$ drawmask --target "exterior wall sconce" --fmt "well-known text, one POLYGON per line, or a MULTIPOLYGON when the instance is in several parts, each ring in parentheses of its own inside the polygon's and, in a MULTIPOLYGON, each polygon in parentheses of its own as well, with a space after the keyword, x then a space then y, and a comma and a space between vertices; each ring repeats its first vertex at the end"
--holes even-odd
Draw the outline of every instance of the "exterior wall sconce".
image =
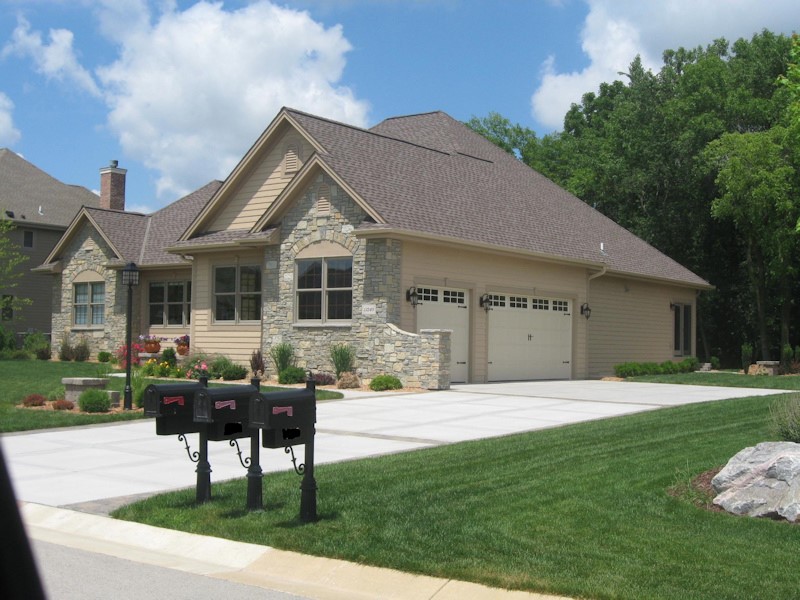
POLYGON ((592 310, 588 304, 589 303, 583 303, 580 308, 580 314, 584 316, 587 320, 590 318, 592 310))
POLYGON ((416 287, 412 286, 406 292, 406 300, 411 303, 412 307, 416 307, 417 305, 422 304, 419 299, 419 295, 416 287))
POLYGON ((489 310, 491 310, 491 296, 487 293, 482 295, 479 299, 479 306, 485 310, 488 313, 489 310))

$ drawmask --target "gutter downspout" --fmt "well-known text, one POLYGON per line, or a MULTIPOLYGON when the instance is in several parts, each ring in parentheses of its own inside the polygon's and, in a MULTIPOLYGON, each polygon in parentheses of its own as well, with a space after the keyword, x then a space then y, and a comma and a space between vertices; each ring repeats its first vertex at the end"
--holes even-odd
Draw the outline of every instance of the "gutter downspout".
MULTIPOLYGON (((591 281, 605 275, 607 271, 607 265, 604 264, 600 271, 591 275, 587 278, 586 293, 586 303, 589 304, 590 288, 591 281)), ((590 371, 589 362, 589 340, 588 319, 586 325, 585 348, 585 353, 586 375, 588 379, 590 371)))

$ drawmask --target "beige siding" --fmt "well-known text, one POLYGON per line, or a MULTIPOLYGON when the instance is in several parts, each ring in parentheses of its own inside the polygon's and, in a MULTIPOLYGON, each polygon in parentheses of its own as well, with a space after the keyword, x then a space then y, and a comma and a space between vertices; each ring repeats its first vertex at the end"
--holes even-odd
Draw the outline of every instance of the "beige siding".
POLYGON ((603 275, 591 282, 589 301, 592 309, 591 317, 588 323, 590 340, 589 353, 590 377, 612 375, 614 365, 627 361, 658 362, 682 358, 673 356, 673 315, 670 302, 689 304, 693 305, 692 324, 692 347, 695 348, 696 306, 696 295, 694 290, 603 275))
POLYGON ((231 253, 216 255, 198 255, 195 259, 193 267, 192 316, 191 336, 192 340, 192 351, 214 354, 221 354, 242 365, 249 366, 250 356, 254 350, 261 348, 261 323, 213 323, 213 285, 212 272, 214 266, 231 265, 237 264, 244 265, 250 264, 263 265, 263 252, 231 253))
MULTIPOLYGON (((570 299, 572 303, 573 327, 573 346, 572 378, 584 378, 587 374, 585 345, 586 335, 586 322, 577 309, 585 299, 586 269, 506 256, 482 253, 439 245, 405 242, 403 246, 402 273, 402 290, 412 286, 429 285, 448 286, 469 290, 470 328, 470 382, 481 382, 487 380, 487 354, 488 350, 487 315, 479 306, 478 297, 487 292, 512 292, 570 299)), ((415 311, 408 302, 402 302, 400 327, 409 331, 416 331, 415 311)))
POLYGON ((232 192, 227 203, 221 209, 207 228, 210 232, 233 229, 250 229, 269 207, 290 181, 292 176, 284 173, 284 159, 287 146, 290 142, 295 142, 300 147, 300 165, 307 160, 313 150, 312 146, 306 142, 297 134, 291 131, 279 138, 261 153, 260 159, 245 177, 239 187, 232 192))

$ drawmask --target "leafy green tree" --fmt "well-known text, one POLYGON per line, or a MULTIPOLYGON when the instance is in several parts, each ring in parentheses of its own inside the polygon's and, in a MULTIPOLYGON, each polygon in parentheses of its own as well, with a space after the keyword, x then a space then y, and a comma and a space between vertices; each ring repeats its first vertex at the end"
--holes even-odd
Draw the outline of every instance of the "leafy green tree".
POLYGON ((789 343, 789 322, 800 239, 796 226, 800 211, 795 170, 787 144, 787 130, 779 125, 762 132, 726 134, 708 144, 703 156, 710 168, 717 173, 715 180, 720 194, 712 201, 711 213, 715 218, 732 220, 745 244, 747 270, 756 307, 762 357, 769 357, 771 345, 768 324, 769 297, 773 294, 781 309, 781 347, 789 343))
POLYGON ((0 311, 5 315, 12 311, 18 310, 30 303, 30 299, 16 297, 13 293, 13 289, 19 284, 19 280, 24 276, 24 271, 18 268, 29 260, 20 250, 19 246, 11 238, 10 233, 15 227, 12 221, 5 219, 0 219, 0 290, 2 294, 0 298, 0 311))

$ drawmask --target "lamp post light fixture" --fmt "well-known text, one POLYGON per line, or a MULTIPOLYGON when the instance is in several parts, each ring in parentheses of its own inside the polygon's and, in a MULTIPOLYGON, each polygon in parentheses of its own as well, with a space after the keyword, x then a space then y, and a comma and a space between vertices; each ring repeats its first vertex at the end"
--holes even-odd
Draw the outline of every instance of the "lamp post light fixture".
POLYGON ((126 375, 124 393, 124 410, 132 410, 131 368, 132 358, 131 326, 132 320, 133 286, 139 285, 139 270, 135 263, 131 262, 126 265, 122 271, 122 284, 128 288, 127 293, 126 335, 126 350, 127 354, 126 367, 126 375))

